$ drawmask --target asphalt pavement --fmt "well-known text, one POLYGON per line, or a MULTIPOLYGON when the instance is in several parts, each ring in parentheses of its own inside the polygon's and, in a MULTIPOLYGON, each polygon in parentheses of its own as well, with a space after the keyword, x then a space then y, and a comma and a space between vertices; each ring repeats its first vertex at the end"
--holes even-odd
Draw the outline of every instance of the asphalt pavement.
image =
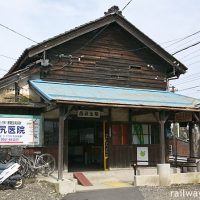
POLYGON ((111 189, 96 190, 90 191, 78 192, 73 194, 69 194, 65 196, 62 200, 144 200, 144 198, 138 188, 134 187, 130 188, 131 187, 127 188, 111 189))

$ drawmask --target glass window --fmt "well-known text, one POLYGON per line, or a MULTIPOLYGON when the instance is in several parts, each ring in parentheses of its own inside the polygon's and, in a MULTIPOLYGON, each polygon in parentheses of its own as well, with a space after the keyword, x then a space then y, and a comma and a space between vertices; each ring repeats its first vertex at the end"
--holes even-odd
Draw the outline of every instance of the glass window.
POLYGON ((189 140, 189 124, 187 123, 171 123, 171 128, 170 126, 171 130, 172 136, 174 136, 180 139, 187 141, 189 140))
POLYGON ((54 145, 58 144, 58 133, 59 129, 58 125, 58 121, 54 120, 45 120, 44 123, 44 144, 47 145, 54 145))
POLYGON ((132 127, 132 144, 158 144, 159 142, 159 126, 155 124, 156 125, 146 124, 133 124, 132 127))
POLYGON ((123 145, 128 144, 128 124, 113 124, 112 127, 112 144, 115 145, 123 145))

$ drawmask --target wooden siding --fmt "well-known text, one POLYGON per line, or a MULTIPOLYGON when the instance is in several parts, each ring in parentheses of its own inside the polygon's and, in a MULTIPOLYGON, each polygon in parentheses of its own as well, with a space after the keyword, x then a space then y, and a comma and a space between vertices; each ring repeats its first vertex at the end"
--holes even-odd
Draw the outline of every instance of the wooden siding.
MULTIPOLYGON (((131 165, 131 161, 136 161, 137 159, 137 145, 114 145, 110 147, 110 155, 109 160, 110 168, 119 168, 130 167, 131 165)), ((152 145, 147 145, 149 149, 149 162, 152 164, 160 163, 159 162, 159 157, 160 159, 159 152, 159 145, 155 145, 151 144, 152 145)))
POLYGON ((120 86, 138 88, 165 90, 167 86, 166 79, 168 71, 171 71, 167 63, 149 49, 144 47, 143 43, 133 39, 131 35, 123 30, 122 28, 115 24, 113 24, 102 29, 91 32, 66 43, 49 50, 46 54, 52 65, 52 67, 44 70, 41 74, 41 78, 45 80, 59 81, 66 82, 87 83, 105 85, 120 86), (67 56, 72 55, 72 58, 60 58, 61 53, 67 56))

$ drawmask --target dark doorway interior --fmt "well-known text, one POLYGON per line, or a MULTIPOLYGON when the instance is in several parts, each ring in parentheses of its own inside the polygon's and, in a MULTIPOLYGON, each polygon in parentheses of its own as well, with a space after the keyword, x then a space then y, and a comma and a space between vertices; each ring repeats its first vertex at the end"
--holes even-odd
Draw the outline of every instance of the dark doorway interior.
POLYGON ((98 170, 103 169, 103 123, 101 122, 96 121, 76 120, 70 120, 68 124, 69 135, 68 158, 68 167, 69 171, 75 171, 94 170, 98 170))

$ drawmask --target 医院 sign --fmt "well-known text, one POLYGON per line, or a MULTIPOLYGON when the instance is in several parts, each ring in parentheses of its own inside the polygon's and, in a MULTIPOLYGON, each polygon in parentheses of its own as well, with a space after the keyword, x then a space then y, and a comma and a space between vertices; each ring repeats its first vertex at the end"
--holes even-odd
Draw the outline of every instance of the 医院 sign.
POLYGON ((32 145, 30 146, 40 145, 41 141, 41 117, 39 116, 25 115, 0 115, 0 145, 32 145))

